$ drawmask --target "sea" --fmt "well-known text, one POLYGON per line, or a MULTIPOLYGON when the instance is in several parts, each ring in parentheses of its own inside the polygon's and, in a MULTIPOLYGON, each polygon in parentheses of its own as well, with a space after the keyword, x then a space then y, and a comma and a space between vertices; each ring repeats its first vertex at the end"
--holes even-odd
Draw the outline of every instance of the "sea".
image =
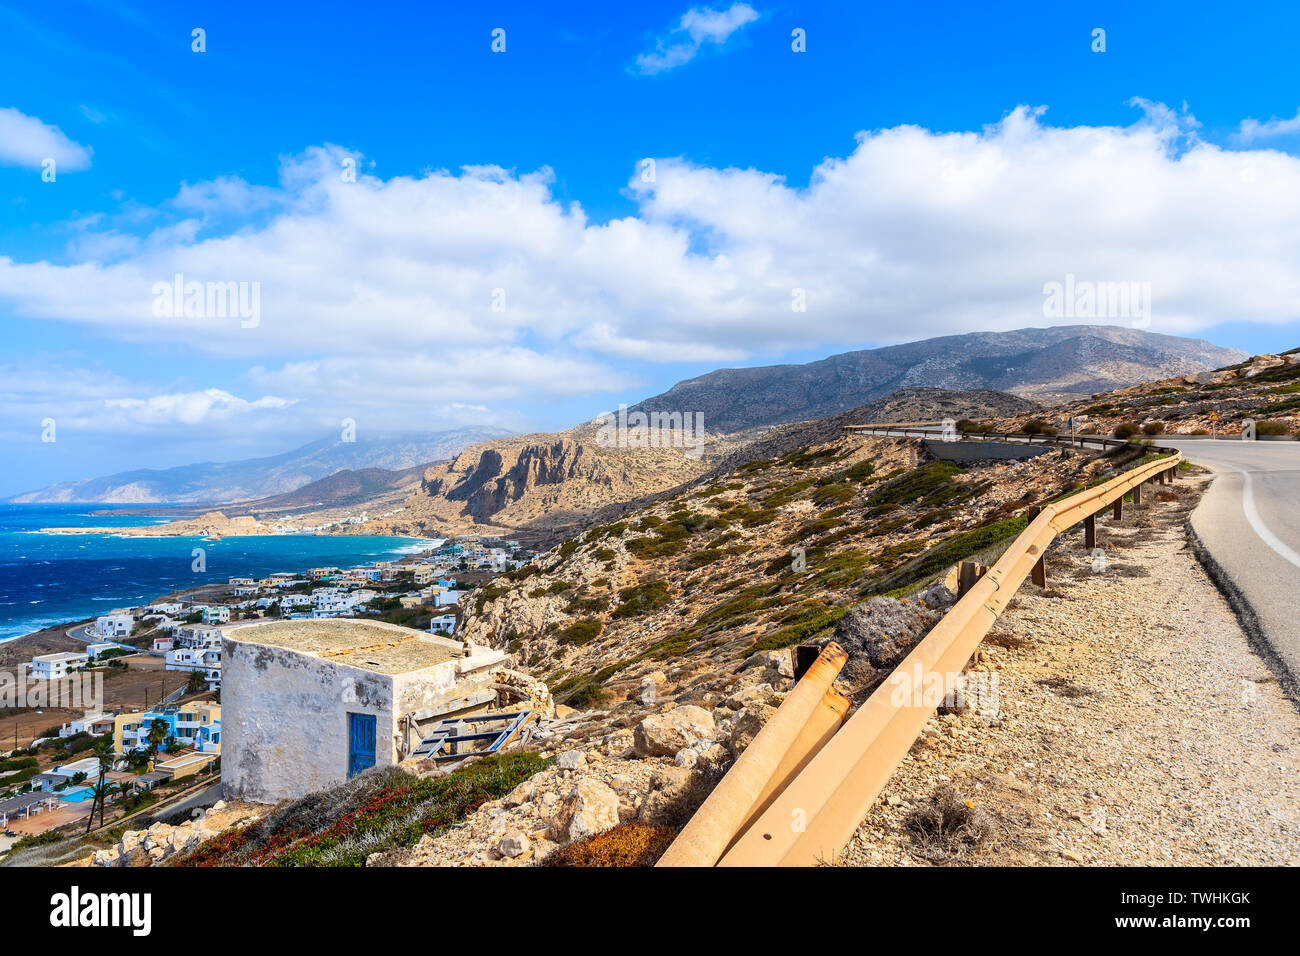
POLYGON ((225 537, 215 542, 196 537, 40 533, 42 527, 107 527, 164 523, 180 516, 159 505, 156 514, 113 514, 114 506, 91 504, 0 504, 0 642, 47 627, 96 616, 119 606, 137 606, 172 591, 236 577, 262 577, 278 571, 300 571, 313 566, 356 566, 437 547, 438 539, 388 536, 299 534, 225 537), (203 570, 194 571, 196 547, 203 550, 203 570))

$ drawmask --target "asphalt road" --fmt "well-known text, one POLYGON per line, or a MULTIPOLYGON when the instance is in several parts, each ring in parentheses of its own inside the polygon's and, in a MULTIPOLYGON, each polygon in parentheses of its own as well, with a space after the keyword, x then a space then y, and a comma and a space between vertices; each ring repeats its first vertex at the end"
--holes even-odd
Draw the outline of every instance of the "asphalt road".
POLYGON ((1300 683, 1300 442, 1185 439, 1160 435, 1158 445, 1180 449, 1186 459, 1214 470, 1216 479, 1192 515, 1193 528, 1237 595, 1253 612, 1261 638, 1268 643, 1296 683, 1300 683))
POLYGON ((1230 440, 1180 440, 1162 436, 1158 443, 1178 448, 1188 460, 1208 467, 1218 475, 1192 517, 1193 528, 1224 573, 1254 611, 1264 636, 1295 679, 1300 680, 1300 442, 1269 442, 1230 440))

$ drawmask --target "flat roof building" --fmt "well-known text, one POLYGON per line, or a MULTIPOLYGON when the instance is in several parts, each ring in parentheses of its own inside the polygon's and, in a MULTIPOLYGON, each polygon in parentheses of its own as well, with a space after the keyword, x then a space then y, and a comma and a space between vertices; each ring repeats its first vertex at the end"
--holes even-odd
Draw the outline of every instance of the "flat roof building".
POLYGON ((223 628, 223 705, 222 778, 225 797, 257 802, 287 800, 336 784, 372 766, 397 764, 419 743, 423 730, 445 717, 487 709, 497 699, 492 676, 506 665, 505 653, 382 622, 341 618, 249 622, 223 628))

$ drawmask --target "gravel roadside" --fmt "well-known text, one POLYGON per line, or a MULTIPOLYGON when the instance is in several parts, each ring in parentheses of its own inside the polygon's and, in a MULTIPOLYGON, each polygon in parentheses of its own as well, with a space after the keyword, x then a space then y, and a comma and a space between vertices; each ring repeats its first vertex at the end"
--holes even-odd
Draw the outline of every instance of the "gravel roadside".
POLYGON ((933 718, 842 855, 840 865, 1300 865, 1300 711, 1259 656, 1189 548, 1185 523, 1210 477, 1180 477, 1172 490, 1151 486, 1142 507, 1127 505, 1124 519, 1098 518, 1099 543, 1107 550, 1104 566, 1082 548, 1082 531, 1071 531, 1048 552, 1048 589, 1025 584, 982 646, 971 669, 997 675, 996 713, 946 714, 933 718), (936 796, 949 787, 954 791, 944 829, 934 832, 936 796))

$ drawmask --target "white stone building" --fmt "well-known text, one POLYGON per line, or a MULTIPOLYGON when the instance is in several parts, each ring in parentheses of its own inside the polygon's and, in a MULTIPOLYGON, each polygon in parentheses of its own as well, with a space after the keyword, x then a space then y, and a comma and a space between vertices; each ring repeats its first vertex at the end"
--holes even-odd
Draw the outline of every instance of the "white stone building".
POLYGON ((237 624, 223 630, 223 738, 222 779, 226 798, 268 803, 292 798, 339 783, 371 766, 397 764, 418 745, 425 732, 444 717, 481 711, 495 704, 494 675, 506 665, 504 652, 475 646, 467 653, 462 643, 395 625, 363 619, 305 619, 237 624))
POLYGON ((97 637, 110 638, 126 637, 130 635, 134 622, 131 611, 118 609, 97 618, 94 630, 97 637))
POLYGON ((87 657, 86 653, 62 652, 34 656, 31 662, 31 678, 38 680, 54 680, 63 678, 76 669, 84 667, 87 662, 87 657))

